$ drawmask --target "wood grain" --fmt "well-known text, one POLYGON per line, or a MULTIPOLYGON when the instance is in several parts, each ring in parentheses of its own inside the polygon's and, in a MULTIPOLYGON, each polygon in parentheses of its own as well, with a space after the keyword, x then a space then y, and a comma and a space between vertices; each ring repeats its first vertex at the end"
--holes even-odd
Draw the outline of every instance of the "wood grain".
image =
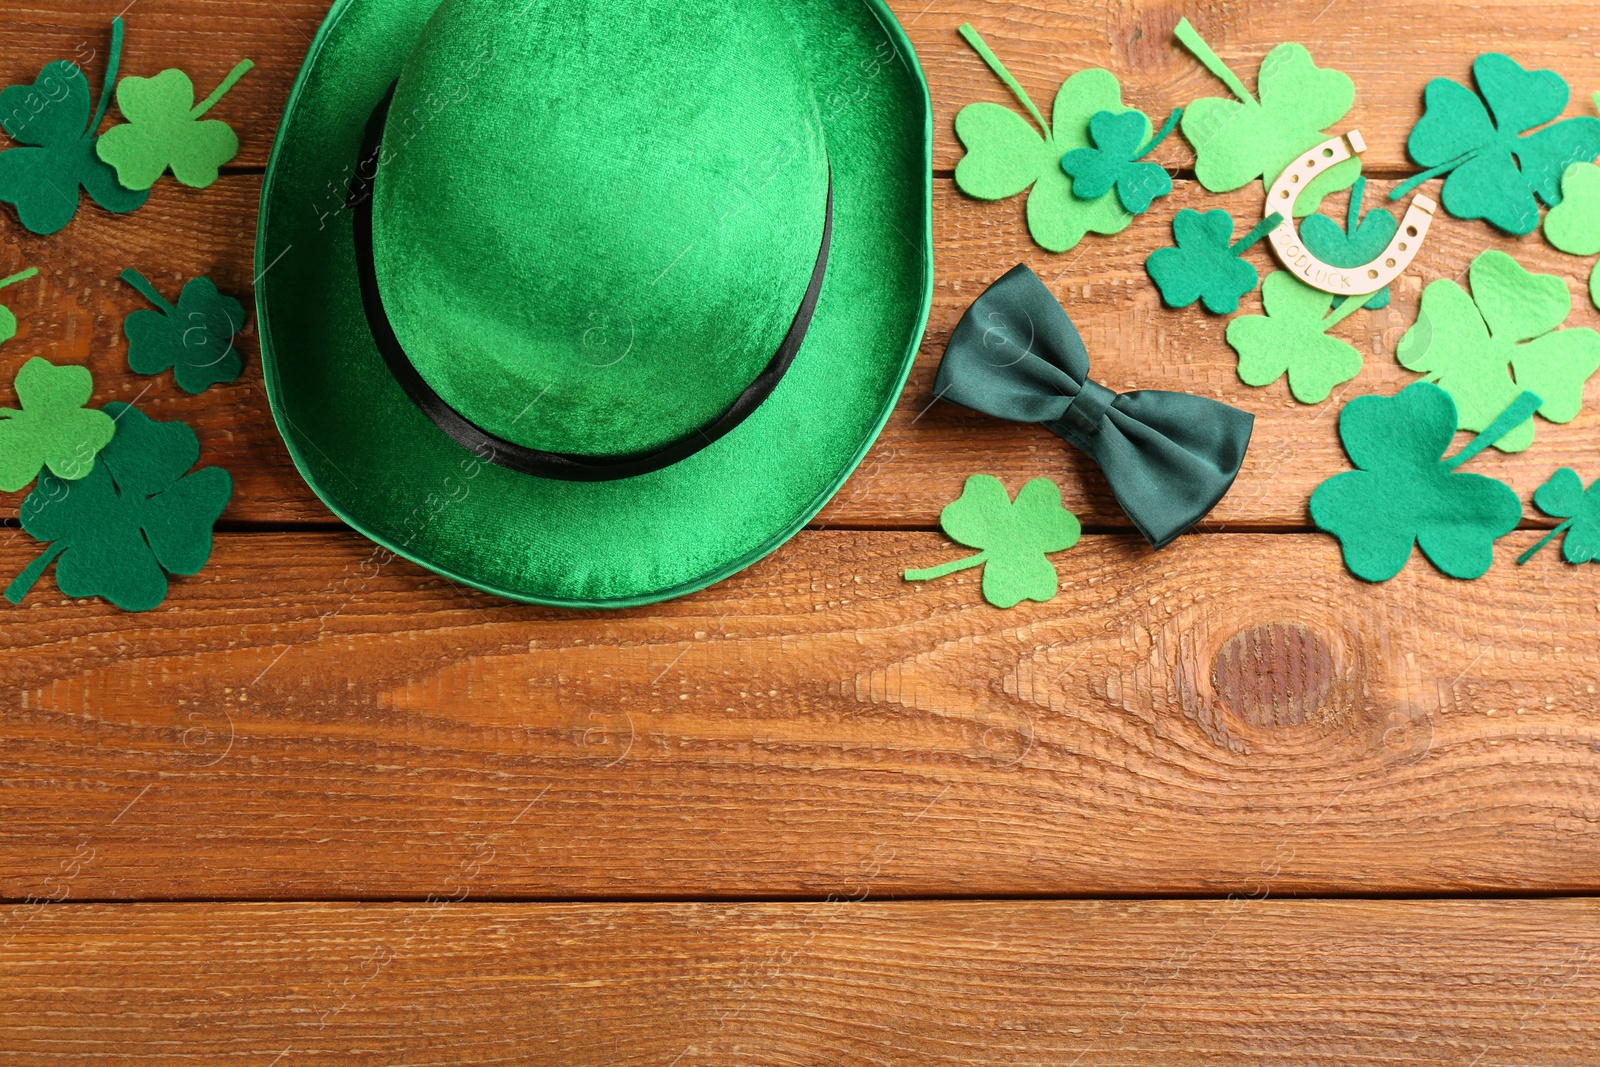
MULTIPOLYGON (((1493 571, 1475 584, 1445 579, 1420 559, 1383 587, 1347 577, 1332 539, 1308 535, 1199 535, 1153 554, 1126 536, 1092 537, 1058 559, 1064 588, 1055 601, 999 612, 980 601, 975 572, 916 586, 898 576, 964 552, 933 533, 811 532, 745 574, 685 600, 620 614, 583 614, 505 605, 389 559, 351 533, 224 535, 204 574, 178 582, 161 611, 127 616, 96 601, 64 602, 46 578, 0 634, 0 701, 7 708, 0 769, 0 896, 14 900, 56 892, 58 868, 86 844, 95 854, 66 888, 71 898, 418 898, 443 891, 484 834, 499 852, 473 891, 496 897, 787 897, 847 893, 870 866, 873 896, 1429 892, 1591 889, 1600 856, 1599 568, 1571 568, 1549 553, 1522 569, 1510 561, 1536 534, 1508 537, 1493 571)), ((14 574, 36 550, 24 537, 0 550, 0 573, 14 574)))
POLYGON ((733 1063, 995 1067, 1141 1067, 1258 1064, 1287 1067, 1587 1065, 1600 1035, 1600 909, 1593 900, 1442 902, 1237 901, 1214 902, 837 902, 801 905, 503 905, 442 901, 421 906, 247 905, 40 906, 0 927, 0 1064, 75 1062, 314 1065, 509 1064, 708 1067, 733 1063))

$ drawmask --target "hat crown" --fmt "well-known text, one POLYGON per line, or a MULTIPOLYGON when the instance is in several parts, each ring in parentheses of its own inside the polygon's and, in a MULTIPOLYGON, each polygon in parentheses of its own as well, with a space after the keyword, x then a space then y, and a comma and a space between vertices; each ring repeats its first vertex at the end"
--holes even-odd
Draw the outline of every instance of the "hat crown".
POLYGON ((801 55, 783 17, 769 0, 743 0, 736 5, 660 0, 444 0, 402 71, 386 124, 373 201, 373 264, 393 331, 420 375, 454 410, 494 436, 541 451, 600 457, 626 455, 662 447, 717 419, 771 361, 796 315, 816 263, 826 213, 828 166, 822 126, 801 55))

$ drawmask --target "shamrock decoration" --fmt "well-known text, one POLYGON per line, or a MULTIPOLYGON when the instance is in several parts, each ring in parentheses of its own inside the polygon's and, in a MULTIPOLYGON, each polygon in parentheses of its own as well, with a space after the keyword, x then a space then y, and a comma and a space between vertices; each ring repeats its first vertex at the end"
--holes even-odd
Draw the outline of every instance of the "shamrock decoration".
MULTIPOLYGON (((16 336, 17 322, 14 314, 6 307, 0 305, 0 345, 16 336)), ((12 285, 32 278, 39 273, 37 268, 30 268, 19 273, 0 280, 0 290, 12 285)))
POLYGON ((1517 527, 1523 511, 1516 493, 1501 481, 1456 470, 1489 445, 1502 431, 1526 418, 1539 403, 1539 397, 1523 393, 1492 427, 1450 460, 1442 458, 1455 433, 1457 415, 1449 394, 1431 383, 1418 381, 1395 397, 1361 396, 1349 402, 1341 413, 1340 432, 1346 451, 1358 469, 1329 478, 1313 492, 1309 509, 1316 525, 1340 540, 1346 565, 1359 579, 1383 583, 1404 568, 1415 544, 1444 573, 1464 580, 1479 577, 1491 567, 1493 542, 1517 527))
POLYGON ((1160 289, 1165 303, 1172 308, 1186 307, 1201 299, 1212 313, 1227 314, 1236 310, 1241 297, 1255 288, 1260 279, 1257 270, 1242 258, 1242 253, 1259 241, 1284 220, 1275 212, 1237 242, 1230 244, 1235 226, 1227 211, 1217 210, 1203 213, 1185 209, 1178 212, 1172 225, 1178 246, 1156 250, 1147 260, 1147 271, 1160 289))
POLYGON ((1323 402, 1334 387, 1354 378, 1362 368, 1362 357, 1356 348, 1326 332, 1363 305, 1358 301, 1348 301, 1326 319, 1333 295, 1308 286, 1288 271, 1277 271, 1268 276, 1261 289, 1265 316, 1241 316, 1228 324, 1226 339, 1239 355, 1238 374, 1247 385, 1268 386, 1287 372, 1293 396, 1302 403, 1311 404, 1323 402))
POLYGON ((121 425, 88 475, 68 489, 46 473, 23 506, 22 526, 32 537, 52 544, 6 588, 5 597, 17 605, 57 557, 56 586, 68 597, 101 596, 127 611, 144 611, 160 605, 169 587, 164 572, 187 575, 197 574, 212 553, 212 527, 231 497, 232 481, 227 472, 214 466, 188 473, 199 457, 199 444, 192 429, 180 422, 156 423, 126 404, 110 403, 104 410, 121 425))
MULTIPOLYGON (((1396 352, 1400 364, 1433 380, 1450 394, 1460 414, 1460 428, 1479 432, 1524 389, 1546 398, 1537 413, 1549 421, 1566 424, 1580 412, 1585 383, 1600 367, 1600 335, 1590 329, 1557 330, 1572 309, 1566 281, 1556 276, 1531 274, 1504 252, 1493 250, 1480 254, 1470 267, 1471 297, 1453 280, 1437 280, 1424 289, 1418 321, 1401 339, 1396 352)), ((1535 439, 1532 419, 1514 427, 1494 444, 1504 452, 1524 451, 1535 439)))
POLYGON ((1158 133, 1144 144, 1139 143, 1148 124, 1141 113, 1100 111, 1090 119, 1089 131, 1097 147, 1075 149, 1062 156, 1061 167, 1073 179, 1072 192, 1079 199, 1094 200, 1104 196, 1114 187, 1124 208, 1133 215, 1144 213, 1155 198, 1169 195, 1174 187, 1166 169, 1156 164, 1140 162, 1172 133, 1182 114, 1182 108, 1176 108, 1158 133))
POLYGON ((981 550, 977 555, 924 570, 905 571, 906 581, 932 580, 979 565, 985 566, 982 582, 983 595, 994 607, 1011 608, 1024 599, 1047 602, 1058 592, 1058 575, 1046 555, 1073 547, 1078 542, 1082 527, 1074 515, 1063 508, 1058 487, 1048 479, 1034 479, 1022 487, 1013 504, 1000 480, 984 474, 968 477, 961 497, 944 508, 940 519, 943 530, 955 541, 981 550))
POLYGON ((1065 156, 1089 145, 1091 119, 1103 112, 1138 117, 1137 141, 1150 137, 1150 123, 1141 112, 1121 106, 1121 89, 1113 74, 1098 68, 1072 74, 1059 88, 1052 110, 1053 125, 1046 122, 1030 98, 970 25, 963 25, 959 31, 1015 96, 1043 132, 1042 139, 1016 111, 986 101, 966 106, 956 117, 956 133, 968 151, 956 168, 955 182, 967 194, 983 200, 1003 200, 1028 191, 1027 218, 1032 239, 1049 251, 1060 252, 1074 247, 1086 233, 1115 234, 1126 228, 1134 218, 1111 194, 1110 186, 1095 200, 1075 196, 1073 181, 1062 168, 1065 156))
MULTIPOLYGON (((1388 210, 1379 207, 1363 215, 1360 209, 1364 199, 1366 180, 1364 176, 1357 179, 1351 190, 1347 212, 1346 226, 1342 229, 1333 219, 1321 214, 1312 215, 1304 220, 1299 229, 1301 238, 1309 252, 1334 268, 1361 268, 1374 261, 1386 250, 1398 229, 1398 222, 1388 210)), ((1386 286, 1365 302, 1365 307, 1376 311, 1390 304, 1390 288, 1386 286)), ((1344 296, 1334 298, 1333 306, 1337 308, 1344 303, 1344 296)))
POLYGON ((22 147, 0 152, 0 200, 15 205, 22 225, 34 233, 48 235, 63 229, 77 213, 80 185, 100 207, 115 213, 131 212, 145 203, 148 192, 127 190, 118 181, 114 170, 96 156, 96 132, 103 118, 119 64, 123 33, 122 19, 113 20, 111 50, 98 107, 91 118, 91 91, 77 64, 62 60, 45 66, 32 86, 13 86, 0 93, 0 126, 22 147))
POLYGON ((1582 161, 1568 166, 1561 179, 1561 202, 1548 212, 1544 225, 1545 236, 1554 247, 1570 254, 1584 256, 1600 253, 1600 166, 1582 161))
POLYGON ((115 168, 120 182, 129 189, 148 190, 169 167, 180 184, 205 189, 217 179, 220 167, 234 158, 240 146, 231 126, 217 120, 199 121, 254 65, 248 58, 237 64, 212 94, 195 107, 193 83, 183 71, 169 68, 152 78, 127 77, 116 87, 117 104, 128 123, 110 128, 99 140, 98 157, 115 168))
POLYGON ((1600 488, 1600 481, 1593 483, 1586 492, 1577 473, 1568 468, 1560 468, 1535 492, 1534 503, 1545 514, 1566 520, 1518 558, 1518 565, 1524 565, 1556 537, 1564 533, 1563 554, 1568 563, 1580 564, 1600 558, 1600 488))
POLYGON ((1597 262, 1591 273, 1589 288, 1592 303, 1600 310, 1600 262, 1597 262))
POLYGON ((1525 133, 1558 117, 1569 100, 1569 87, 1554 71, 1529 72, 1505 55, 1493 53, 1480 56, 1473 64, 1473 76, 1482 97, 1448 78, 1433 79, 1425 89, 1425 112, 1408 139, 1408 152, 1425 170, 1392 191, 1390 199, 1399 199, 1430 178, 1448 174, 1440 197, 1445 208, 1458 218, 1484 219, 1511 234, 1531 233, 1539 224, 1539 199, 1554 207, 1563 200, 1559 182, 1569 164, 1593 160, 1600 152, 1600 118, 1580 117, 1555 123, 1530 134, 1525 133))
POLYGON ((57 367, 43 358, 31 358, 16 375, 14 386, 23 410, 0 409, 0 491, 11 492, 22 489, 46 467, 59 478, 74 481, 90 473, 96 454, 112 440, 115 428, 111 417, 100 411, 83 409, 92 394, 92 375, 82 366, 57 367))
MULTIPOLYGON (((1290 163, 1328 138, 1323 131, 1340 121, 1354 104, 1354 84, 1348 76, 1336 70, 1318 68, 1303 45, 1291 43, 1280 44, 1265 56, 1258 74, 1259 101, 1215 53, 1186 19, 1180 19, 1174 35, 1238 98, 1234 101, 1213 97, 1196 100, 1185 109, 1181 129, 1196 150, 1196 175, 1202 186, 1213 193, 1239 189, 1259 177, 1268 188, 1290 163)), ((1334 166, 1314 180, 1297 199, 1295 213, 1303 216, 1316 210, 1324 196, 1349 186, 1361 172, 1358 158, 1334 166)))
POLYGON ((178 386, 192 395, 202 392, 211 385, 236 380, 242 369, 242 358, 232 341, 244 324, 245 312, 241 303, 221 293, 208 278, 193 279, 184 286, 176 306, 167 301, 136 269, 123 271, 121 278, 145 296, 160 311, 137 311, 128 316, 123 327, 129 342, 128 363, 133 372, 149 376, 173 368, 178 386))

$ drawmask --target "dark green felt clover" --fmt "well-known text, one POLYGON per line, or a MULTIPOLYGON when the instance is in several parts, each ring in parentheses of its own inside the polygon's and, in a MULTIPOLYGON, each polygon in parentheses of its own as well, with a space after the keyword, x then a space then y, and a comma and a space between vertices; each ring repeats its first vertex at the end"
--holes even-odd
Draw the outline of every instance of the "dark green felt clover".
POLYGON ((96 455, 112 440, 115 427, 111 417, 102 412, 83 408, 92 395, 92 375, 82 366, 56 366, 43 358, 33 357, 18 372, 13 385, 22 409, 0 408, 0 491, 13 492, 23 488, 47 468, 61 480, 79 480, 91 471, 96 455))
POLYGON ((1562 114, 1570 95, 1567 83, 1553 71, 1528 71, 1505 55, 1492 53, 1479 56, 1472 66, 1478 94, 1449 79, 1436 78, 1425 87, 1425 113, 1408 138, 1408 154, 1425 170, 1392 191, 1390 199, 1399 199, 1430 178, 1448 174, 1440 197, 1444 207, 1457 218, 1484 219, 1511 234, 1524 235, 1539 226, 1539 200, 1553 207, 1561 202, 1560 177, 1571 163, 1592 161, 1600 152, 1600 118, 1578 117, 1544 126, 1562 114))
POLYGON ((1062 506, 1059 489, 1050 479, 1039 478, 1026 483, 1012 502, 1001 482, 990 475, 974 475, 967 480, 960 498, 943 508, 940 521, 944 532, 958 543, 981 550, 977 555, 924 570, 909 570, 903 575, 906 581, 927 581, 983 564, 982 592, 986 600, 998 608, 1011 608, 1025 599, 1046 603, 1058 592, 1058 575, 1047 554, 1069 549, 1078 543, 1082 527, 1076 517, 1062 506))
POLYGON ((33 233, 48 235, 63 229, 78 212, 80 186, 100 207, 118 214, 132 211, 146 203, 148 191, 132 191, 119 184, 115 170, 98 157, 96 132, 103 118, 117 74, 123 35, 121 18, 113 20, 111 51, 99 102, 91 117, 91 90, 78 65, 59 60, 45 67, 32 86, 12 86, 0 93, 0 125, 21 147, 0 152, 0 200, 14 205, 22 224, 33 233))
MULTIPOLYGON (((6 307, 0 304, 0 345, 16 336, 17 329, 17 321, 14 314, 6 307)), ((33 278, 39 273, 37 268, 30 268, 21 272, 0 280, 0 290, 15 284, 33 278)))
POLYGON ((1226 314, 1236 311, 1241 298, 1258 286, 1260 278, 1256 268, 1242 258, 1242 253, 1266 236, 1284 220, 1277 212, 1265 219, 1241 239, 1231 244, 1234 228, 1233 218, 1221 209, 1202 213, 1186 209, 1179 211, 1172 224, 1177 246, 1157 250, 1147 258, 1147 269, 1168 307, 1183 308, 1200 300, 1211 313, 1226 314))
POLYGON ((1478 578, 1492 565, 1494 541, 1515 529, 1523 514, 1520 500, 1510 487, 1495 479, 1457 471, 1459 467, 1485 449, 1506 430, 1526 419, 1541 402, 1535 394, 1524 393, 1493 425, 1450 459, 1443 458, 1456 432, 1457 414, 1449 394, 1431 383, 1418 381, 1394 397, 1363 396, 1348 402, 1340 416, 1340 435, 1356 470, 1337 475, 1322 483, 1311 496, 1310 509, 1315 525, 1339 539, 1347 567, 1358 577, 1371 582, 1385 582, 1403 569, 1416 545, 1444 574, 1463 579, 1478 578))
MULTIPOLYGON (((1174 34, 1233 94, 1237 100, 1209 97, 1193 101, 1185 110, 1181 129, 1196 151, 1196 179, 1210 192, 1225 192, 1240 188, 1261 177, 1268 188, 1288 165, 1329 137, 1323 131, 1340 121, 1354 104, 1354 83, 1340 71, 1318 68, 1303 45, 1282 43, 1266 55, 1258 72, 1259 101, 1205 42, 1186 18, 1180 20, 1174 34)), ((1350 185, 1360 173, 1360 161, 1353 158, 1328 169, 1306 187, 1295 202, 1295 214, 1304 216, 1316 210, 1324 196, 1350 185)))
POLYGON ((160 310, 156 311, 136 311, 125 320, 124 331, 129 343, 128 363, 133 372, 150 376, 172 368, 178 386, 190 394, 197 394, 214 384, 235 381, 242 371, 242 357, 232 341, 245 324, 245 308, 236 300, 223 294, 208 278, 193 279, 184 286, 176 306, 165 299, 137 270, 127 269, 120 276, 160 310))
POLYGON ((971 104, 959 111, 954 128, 967 151, 955 170, 955 183, 968 195, 985 200, 1003 200, 1027 192, 1026 215, 1031 236, 1043 248, 1057 253, 1074 247, 1086 233, 1112 234, 1122 232, 1134 219, 1108 187, 1100 197, 1088 200, 1074 193, 1073 181, 1061 167, 1064 156, 1089 145, 1091 119, 1101 113, 1135 116, 1139 124, 1136 140, 1149 138, 1151 126, 1143 113, 1122 106, 1120 85, 1114 75, 1103 69, 1082 70, 1066 79, 1056 95, 1049 124, 1021 86, 969 24, 959 31, 1038 125, 1037 131, 1016 111, 987 101, 971 104))
POLYGON ((1114 188, 1124 208, 1134 216, 1147 211, 1155 198, 1169 196, 1173 187, 1171 176, 1159 164, 1140 162, 1172 133, 1181 117, 1182 109, 1176 107, 1158 133, 1147 141, 1143 140, 1147 122, 1141 113, 1101 111, 1090 119, 1089 130, 1096 147, 1075 149, 1062 156, 1061 167, 1073 180, 1073 194, 1080 199, 1094 200, 1104 196, 1114 188))
POLYGON ((212 528, 232 495, 232 479, 226 471, 213 466, 189 473, 199 457, 199 444, 191 428, 180 422, 157 423, 126 404, 110 403, 104 411, 119 424, 115 435, 85 479, 66 485, 46 473, 22 507, 22 527, 30 535, 51 545, 6 588, 5 598, 18 605, 52 562, 56 563, 56 586, 67 597, 99 596, 128 611, 152 610, 164 600, 168 587, 166 574, 194 575, 206 564, 212 550, 212 528))
MULTIPOLYGON (((1384 253, 1398 229, 1398 222, 1389 210, 1378 208, 1361 213, 1367 179, 1363 175, 1351 188, 1346 223, 1342 229, 1333 218, 1319 214, 1308 216, 1300 225, 1300 236, 1308 251, 1331 266, 1347 269, 1367 266, 1384 253)), ((1376 310, 1387 307, 1391 299, 1389 287, 1385 286, 1365 302, 1365 308, 1376 310)), ((1345 297, 1336 296, 1331 306, 1338 308, 1344 303, 1345 297)))
POLYGON ((1568 468, 1560 468, 1535 492, 1534 503, 1545 514, 1566 520, 1518 558, 1517 565, 1524 565, 1556 537, 1564 533, 1563 556, 1569 563, 1580 564, 1600 558, 1600 480, 1586 490, 1576 472, 1568 468))

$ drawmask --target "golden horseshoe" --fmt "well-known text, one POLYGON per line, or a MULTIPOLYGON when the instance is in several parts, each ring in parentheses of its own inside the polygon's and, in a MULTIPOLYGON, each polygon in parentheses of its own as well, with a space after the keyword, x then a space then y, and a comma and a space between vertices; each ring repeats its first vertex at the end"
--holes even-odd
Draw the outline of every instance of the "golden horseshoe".
POLYGON ((1308 285, 1323 291, 1346 297, 1369 295, 1392 283, 1411 264, 1428 233, 1437 204, 1432 199, 1419 193, 1413 198, 1389 246, 1368 264, 1351 268, 1335 268, 1321 261, 1303 244, 1294 222, 1293 207, 1300 191, 1322 172, 1365 151, 1366 145, 1358 131, 1327 140, 1300 157, 1282 172, 1270 189, 1263 218, 1279 213, 1284 221, 1270 233, 1270 242, 1281 263, 1308 285))

